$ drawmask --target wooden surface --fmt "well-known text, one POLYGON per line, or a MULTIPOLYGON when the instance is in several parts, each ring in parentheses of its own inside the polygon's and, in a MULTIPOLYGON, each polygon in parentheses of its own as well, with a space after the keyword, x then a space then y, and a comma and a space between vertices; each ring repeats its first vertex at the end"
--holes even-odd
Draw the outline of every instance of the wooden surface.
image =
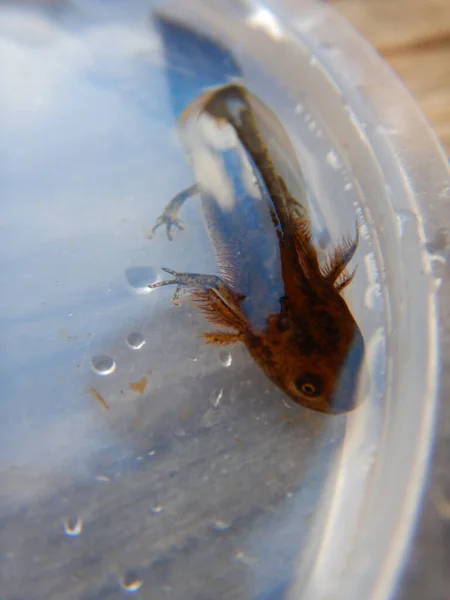
POLYGON ((331 4, 353 24, 379 51, 404 82, 419 103, 449 155, 450 152, 450 0, 332 0, 331 4))

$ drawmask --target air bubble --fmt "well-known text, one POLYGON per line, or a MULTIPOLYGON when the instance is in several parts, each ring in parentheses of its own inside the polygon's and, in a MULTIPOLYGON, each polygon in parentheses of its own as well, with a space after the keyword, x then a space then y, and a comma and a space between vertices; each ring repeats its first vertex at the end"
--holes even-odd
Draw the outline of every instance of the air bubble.
POLYGON ((96 355, 91 360, 91 366, 95 372, 101 375, 108 375, 114 372, 116 368, 116 364, 113 358, 109 356, 105 355, 96 355))
POLYGON ((224 520, 218 519, 212 523, 212 528, 217 531, 225 531, 230 528, 230 524, 224 520))
POLYGON ((144 345, 145 344, 145 340, 141 333, 133 332, 127 336, 126 341, 130 348, 137 350, 141 349, 144 345))
POLYGON ((341 167, 341 163, 336 153, 332 150, 331 150, 327 153, 326 157, 327 163, 336 171, 341 167))
POLYGON ((162 512, 163 510, 163 506, 159 504, 155 504, 151 509, 151 512, 155 514, 158 514, 162 512))
POLYGON ((159 281, 155 269, 148 267, 134 267, 128 269, 125 274, 128 283, 136 294, 150 294, 154 289, 149 288, 148 285, 159 281))
POLYGON ((224 350, 220 351, 219 356, 220 361, 224 367, 230 367, 232 363, 232 357, 230 352, 224 350))
POLYGON ((69 537, 77 537, 82 533, 83 529, 83 519, 79 517, 77 518, 68 518, 64 519, 64 530, 65 534, 69 537))
POLYGON ((353 188, 353 184, 349 182, 344 185, 344 190, 347 191, 351 191, 353 188))
POLYGON ((295 106, 294 112, 298 115, 302 113, 304 109, 304 106, 300 103, 299 103, 295 106))
POLYGON ((128 571, 124 576, 120 578, 119 582, 121 587, 124 591, 131 592, 136 592, 140 590, 143 584, 143 580, 134 573, 128 571))

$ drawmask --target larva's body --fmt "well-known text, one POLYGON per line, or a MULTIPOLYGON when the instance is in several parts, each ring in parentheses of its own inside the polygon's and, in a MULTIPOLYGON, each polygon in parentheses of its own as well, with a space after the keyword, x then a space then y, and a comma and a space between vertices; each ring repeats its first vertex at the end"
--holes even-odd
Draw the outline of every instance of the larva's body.
POLYGON ((172 225, 180 226, 178 211, 188 197, 199 193, 209 235, 217 260, 220 276, 169 271, 175 278, 150 287, 173 284, 190 288, 194 299, 209 321, 227 329, 203 334, 208 343, 219 344, 244 343, 251 355, 270 379, 296 402, 317 411, 335 413, 351 410, 356 404, 356 387, 364 352, 364 344, 360 331, 340 292, 352 281, 346 269, 357 247, 357 241, 345 240, 334 252, 325 267, 321 267, 311 239, 310 222, 304 217, 305 211, 290 194, 284 181, 277 172, 258 130, 247 93, 240 85, 228 85, 205 93, 186 109, 180 120, 183 138, 191 159, 196 185, 174 197, 154 227, 166 224, 169 237, 172 225))

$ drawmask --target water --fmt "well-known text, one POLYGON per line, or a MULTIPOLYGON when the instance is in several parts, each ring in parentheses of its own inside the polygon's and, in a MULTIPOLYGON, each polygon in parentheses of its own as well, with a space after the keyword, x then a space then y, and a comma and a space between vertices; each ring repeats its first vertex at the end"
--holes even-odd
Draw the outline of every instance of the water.
MULTIPOLYGON (((163 278, 162 267, 214 274, 216 266, 196 199, 186 203, 182 216, 185 226, 169 243, 163 229, 149 240, 152 226, 171 196, 192 184, 192 174, 175 130, 161 41, 149 20, 150 1, 101 3, 59 2, 58 9, 1 5, 0 48, 0 117, 3 145, 0 175, 2 186, 2 295, 0 305, 2 416, 0 427, 1 527, 2 551, 11 557, 1 579, 5 594, 48 598, 77 597, 121 598, 124 592, 148 593, 155 598, 197 598, 206 582, 217 598, 255 598, 290 581, 298 556, 307 549, 315 512, 319 512, 329 475, 338 464, 348 425, 345 417, 328 418, 293 406, 261 373, 241 346, 220 350, 205 346, 197 334, 205 329, 205 320, 184 298, 174 307, 171 288, 152 290, 147 285, 163 278), (50 573, 32 562, 37 550, 50 573), (55 536, 55 523, 63 524, 64 535, 55 536)), ((363 211, 354 211, 363 202, 343 154, 328 134, 319 110, 305 98, 292 98, 273 65, 262 65, 251 56, 242 57, 249 83, 278 114, 290 136, 305 177, 316 239, 322 240, 321 259, 346 234, 354 234, 355 213, 364 232, 355 261, 360 267, 346 297, 370 347, 369 389, 364 399, 372 418, 369 435, 360 447, 361 477, 364 481, 377 433, 378 413, 374 405, 382 394, 384 305, 378 277, 379 261, 363 211)), ((246 25, 275 40, 283 38, 282 24, 262 9, 246 25)), ((318 64, 306 60, 294 66, 304 76, 318 64)), ((399 234, 407 218, 399 215, 399 234)))

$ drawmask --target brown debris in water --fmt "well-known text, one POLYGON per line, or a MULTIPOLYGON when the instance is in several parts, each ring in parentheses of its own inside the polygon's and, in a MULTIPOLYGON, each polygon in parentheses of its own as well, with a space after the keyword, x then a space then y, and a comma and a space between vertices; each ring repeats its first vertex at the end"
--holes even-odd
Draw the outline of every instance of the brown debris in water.
POLYGON ((128 388, 129 386, 129 389, 137 393, 142 395, 144 392, 147 386, 148 381, 147 377, 143 376, 139 381, 135 382, 130 382, 128 388))
POLYGON ((103 407, 105 410, 109 410, 110 408, 106 401, 96 389, 90 386, 89 391, 99 402, 103 407))

